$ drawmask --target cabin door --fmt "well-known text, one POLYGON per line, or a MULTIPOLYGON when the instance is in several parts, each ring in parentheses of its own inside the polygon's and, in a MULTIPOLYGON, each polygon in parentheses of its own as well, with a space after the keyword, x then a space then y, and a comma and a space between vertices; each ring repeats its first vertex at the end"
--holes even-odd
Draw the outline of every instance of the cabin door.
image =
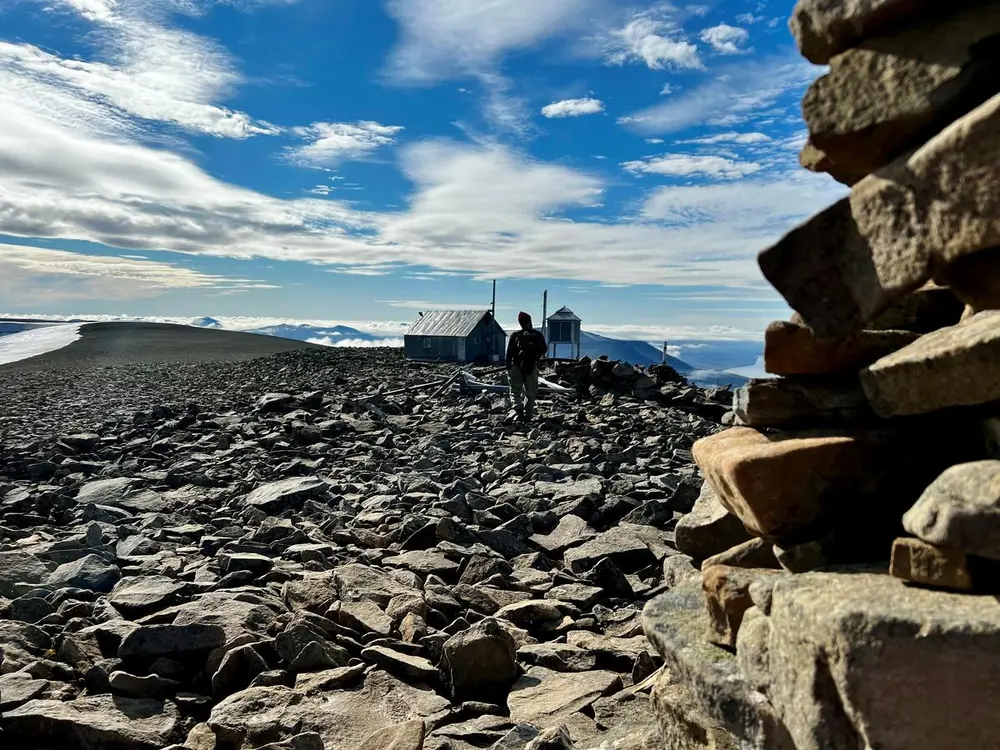
POLYGON ((466 341, 464 338, 458 340, 457 353, 457 358, 459 362, 464 362, 466 359, 466 341))

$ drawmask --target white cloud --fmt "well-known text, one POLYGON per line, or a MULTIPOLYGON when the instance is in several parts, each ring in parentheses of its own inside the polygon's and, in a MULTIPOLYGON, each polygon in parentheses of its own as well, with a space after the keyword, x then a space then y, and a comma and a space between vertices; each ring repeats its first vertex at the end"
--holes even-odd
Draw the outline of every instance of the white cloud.
MULTIPOLYGON (((472 310, 487 309, 491 306, 489 301, 482 300, 478 302, 446 302, 426 300, 378 300, 382 303, 395 308, 401 308, 420 311, 451 310, 472 310)), ((497 309, 507 309, 499 305, 497 309)))
POLYGON ((28 246, 0 244, 0 295, 11 304, 16 302, 36 304, 40 301, 62 301, 70 299, 113 299, 120 300, 146 298, 169 291, 196 289, 206 291, 240 291, 279 287, 248 279, 239 279, 201 273, 179 265, 146 260, 139 257, 108 257, 28 246))
POLYGON ((664 143, 664 140, 659 138, 648 138, 644 140, 648 144, 656 145, 664 143))
MULTIPOLYGON (((800 91, 816 77, 818 68, 797 59, 773 58, 759 61, 746 61, 722 71, 712 79, 664 102, 620 118, 618 122, 645 134, 659 134, 678 131, 695 125, 712 124, 729 126, 768 114, 783 97, 800 91)), ((792 106, 790 95, 788 106, 792 106)))
POLYGON ((61 0, 72 8, 85 18, 92 21, 105 22, 112 20, 114 17, 114 12, 117 5, 116 0, 61 0))
POLYGON ((704 137, 682 141, 678 143, 692 144, 711 145, 723 143, 730 143, 742 145, 753 145, 766 143, 770 143, 774 140, 765 134, 757 132, 740 133, 734 132, 726 132, 704 137))
POLYGON ((544 117, 549 118, 575 117, 603 112, 605 108, 603 102, 597 99, 589 98, 563 100, 550 104, 542 108, 541 112, 544 117))
POLYGON ((696 285, 741 283, 760 276, 753 257, 774 235, 754 237, 724 215, 695 229, 610 218, 599 221, 567 220, 566 212, 601 205, 605 184, 600 177, 564 166, 536 161, 506 147, 437 141, 406 144, 399 151, 405 175, 413 186, 401 209, 374 213, 328 198, 280 199, 214 179, 186 157, 133 143, 123 133, 112 138, 41 113, 0 85, 4 125, 0 130, 0 231, 9 235, 98 242, 129 252, 171 251, 193 255, 309 262, 342 269, 400 264, 489 278, 563 278, 580 281, 696 285))
POLYGON ((669 83, 664 83, 660 91, 660 96, 665 96, 674 93, 675 89, 673 85, 669 83))
POLYGON ((611 33, 611 40, 607 51, 606 60, 609 64, 620 65, 630 62, 644 62, 650 69, 657 70, 666 68, 689 69, 700 69, 704 67, 700 59, 697 47, 680 37, 682 33, 675 23, 643 16, 632 19, 626 26, 611 33))
POLYGON ((623 168, 635 174, 658 174, 668 176, 687 176, 700 175, 720 179, 737 179, 756 173, 763 168, 761 164, 753 162, 743 162, 717 156, 678 154, 667 154, 662 156, 622 163, 623 168))
POLYGON ((373 340, 356 338, 344 339, 333 339, 329 337, 316 338, 308 339, 308 343, 337 348, 401 348, 404 344, 403 338, 389 338, 373 340))
POLYGON ((548 39, 581 28, 589 17, 591 10, 602 5, 598 0, 512 0, 481 2, 466 0, 388 0, 387 9, 400 26, 401 40, 390 59, 389 72, 393 79, 401 82, 420 83, 495 71, 499 60, 509 52, 531 48, 548 39))
POLYGON ((162 8, 136 3, 119 4, 110 0, 63 0, 64 4, 95 25, 94 38, 98 41, 104 60, 96 61, 63 58, 30 45, 0 42, 0 76, 5 82, 5 98, 18 98, 33 104, 37 111, 73 110, 78 124, 93 131, 130 130, 137 126, 124 118, 166 123, 188 130, 221 137, 238 138, 277 133, 279 129, 269 123, 254 121, 249 115, 218 105, 243 81, 227 51, 203 37, 150 20, 152 12, 162 13, 162 8))
POLYGON ((369 121, 362 121, 354 123, 335 123, 319 122, 307 127, 294 128, 293 133, 309 142, 304 145, 289 149, 289 157, 293 162, 302 166, 315 167, 325 167, 334 166, 342 162, 365 156, 382 147, 394 144, 397 136, 404 128, 400 126, 388 126, 369 121))
POLYGON ((741 23, 748 24, 754 24, 766 20, 766 17, 762 15, 755 15, 750 12, 736 15, 735 20, 741 23))
POLYGON ((744 29, 728 25, 723 23, 715 27, 704 29, 700 35, 701 40, 713 47, 714 51, 724 54, 738 54, 748 51, 740 47, 749 40, 749 33, 744 29))
POLYGON ((648 195, 641 214, 648 219, 679 227, 714 229, 722 225, 742 228, 750 236, 778 236, 792 226, 828 206, 846 194, 847 189, 819 176, 800 172, 796 170, 740 182, 678 187, 661 187, 648 195))

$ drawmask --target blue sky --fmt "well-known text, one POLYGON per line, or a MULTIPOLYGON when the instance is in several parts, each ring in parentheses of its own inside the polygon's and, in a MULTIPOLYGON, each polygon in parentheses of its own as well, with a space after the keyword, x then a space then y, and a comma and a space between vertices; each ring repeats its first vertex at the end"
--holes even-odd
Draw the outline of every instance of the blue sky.
POLYGON ((805 135, 798 104, 807 85, 823 71, 798 56, 786 24, 791 2, 722 0, 694 5, 592 0, 6 0, 0 4, 0 305, 8 312, 320 320, 360 324, 411 320, 422 308, 488 306, 491 279, 497 278, 500 320, 511 322, 520 308, 540 313, 542 289, 549 289, 550 306, 570 305, 593 331, 649 339, 756 339, 767 323, 790 312, 759 276, 754 255, 796 223, 842 196, 844 187, 798 168, 797 156, 805 135))

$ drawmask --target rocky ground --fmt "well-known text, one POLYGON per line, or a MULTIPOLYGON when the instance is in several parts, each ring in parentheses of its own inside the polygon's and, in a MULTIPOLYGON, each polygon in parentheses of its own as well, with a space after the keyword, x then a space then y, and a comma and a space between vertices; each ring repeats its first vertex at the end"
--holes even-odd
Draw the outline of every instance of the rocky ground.
POLYGON ((502 395, 428 390, 371 398, 365 396, 438 380, 453 370, 445 365, 407 365, 396 351, 310 349, 241 362, 173 364, 165 361, 0 368, 0 742, 12 750, 63 748, 234 750, 241 748, 405 750, 660 747, 648 695, 661 660, 643 634, 639 615, 646 602, 695 570, 674 547, 673 526, 692 507, 702 485, 689 450, 696 439, 715 432, 730 395, 666 383, 654 402, 598 390, 599 398, 560 395, 541 405, 541 421, 527 428, 511 424, 502 395))

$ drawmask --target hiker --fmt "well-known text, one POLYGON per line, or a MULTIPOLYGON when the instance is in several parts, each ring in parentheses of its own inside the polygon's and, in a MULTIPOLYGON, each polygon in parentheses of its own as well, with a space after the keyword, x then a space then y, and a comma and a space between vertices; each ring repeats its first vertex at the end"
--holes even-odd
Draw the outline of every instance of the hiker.
POLYGON ((506 356, 506 364, 511 397, 517 417, 520 421, 531 421, 534 415, 534 410, 538 387, 539 363, 547 354, 548 348, 544 336, 533 328, 531 316, 522 310, 517 317, 521 329, 510 336, 506 356))

